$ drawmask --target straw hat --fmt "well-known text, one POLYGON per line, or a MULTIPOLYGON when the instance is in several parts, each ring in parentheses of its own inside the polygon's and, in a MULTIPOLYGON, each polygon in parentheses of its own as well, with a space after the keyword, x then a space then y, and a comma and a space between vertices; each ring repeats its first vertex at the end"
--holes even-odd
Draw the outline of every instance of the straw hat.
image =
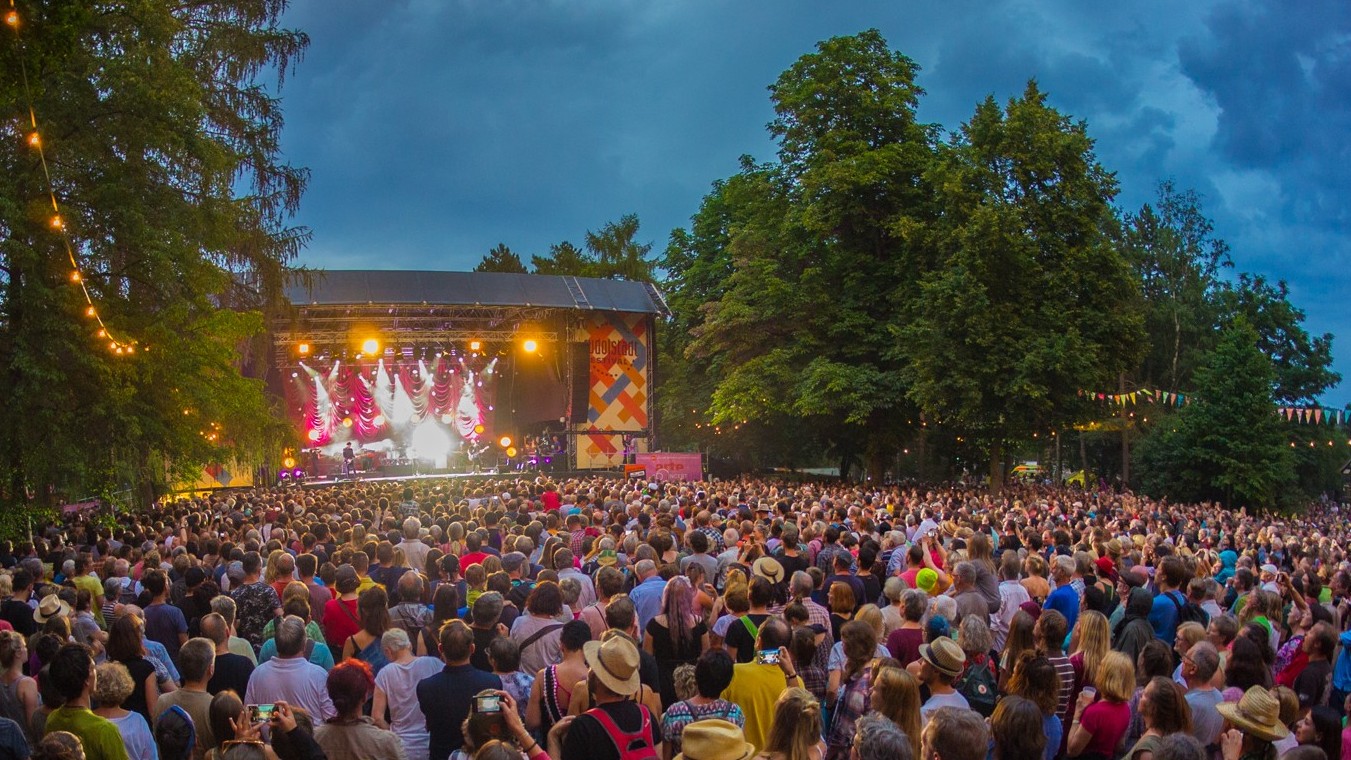
POLYGON ((940 672, 953 677, 959 676, 965 667, 966 657, 965 653, 956 642, 949 638, 945 636, 936 638, 931 644, 922 645, 919 649, 920 656, 933 667, 940 672))
POLYGON ((764 578, 772 583, 776 584, 783 580, 784 570, 782 566, 778 561, 771 557, 761 557, 755 561, 752 567, 752 571, 753 575, 764 578))
POLYGON ((71 615, 72 609, 70 605, 59 598, 57 594, 50 594, 43 598, 33 616, 35 621, 40 624, 45 624, 47 620, 58 615, 67 617, 71 615))
POLYGON ((589 668, 604 685, 616 694, 622 696, 629 696, 639 691, 640 685, 639 673, 640 657, 637 647, 632 640, 622 635, 616 635, 601 641, 592 641, 585 643, 583 651, 584 659, 589 668))
POLYGON ((1226 702, 1216 706, 1222 716, 1244 732, 1266 741, 1276 741, 1289 736, 1289 730, 1280 720, 1280 703, 1267 689, 1260 686, 1253 686, 1247 690, 1237 703, 1226 702))
POLYGON ((676 760, 747 760, 756 754, 756 747, 745 740, 743 729, 734 724, 720 719, 703 719, 689 724, 682 732, 682 752, 676 755, 676 760))

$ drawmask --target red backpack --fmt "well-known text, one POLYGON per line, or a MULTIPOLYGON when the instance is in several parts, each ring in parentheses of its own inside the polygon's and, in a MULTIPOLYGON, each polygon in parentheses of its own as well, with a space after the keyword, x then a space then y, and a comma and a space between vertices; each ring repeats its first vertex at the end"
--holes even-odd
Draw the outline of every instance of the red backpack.
POLYGON ((642 716, 642 724, 638 731, 631 733, 622 731, 606 711, 599 708, 594 708, 584 713, 596 719, 606 731, 618 751, 620 760, 660 760, 655 750, 650 714, 645 705, 637 704, 642 716))

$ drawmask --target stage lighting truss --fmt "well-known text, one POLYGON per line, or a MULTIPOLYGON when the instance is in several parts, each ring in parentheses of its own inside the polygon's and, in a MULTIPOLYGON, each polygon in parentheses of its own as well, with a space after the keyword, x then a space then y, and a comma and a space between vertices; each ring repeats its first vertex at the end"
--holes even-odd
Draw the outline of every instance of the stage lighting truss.
POLYGON ((368 336, 379 335, 379 346, 376 355, 387 359, 432 358, 437 354, 454 355, 468 353, 471 342, 479 341, 481 355, 505 354, 524 346, 527 341, 534 341, 537 348, 557 343, 576 322, 576 315, 561 316, 559 309, 524 306, 447 306, 368 304, 315 305, 297 304, 298 314, 275 325, 273 340, 278 360, 284 366, 301 357, 314 358, 354 356, 368 336))

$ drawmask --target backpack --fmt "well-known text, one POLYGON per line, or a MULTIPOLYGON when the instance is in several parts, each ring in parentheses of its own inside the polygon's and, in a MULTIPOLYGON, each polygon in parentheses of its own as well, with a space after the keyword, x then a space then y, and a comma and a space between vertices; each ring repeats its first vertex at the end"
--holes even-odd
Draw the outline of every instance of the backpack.
POLYGON ((600 708, 589 709, 585 714, 591 716, 598 721, 609 736, 618 752, 619 760, 661 760, 655 749, 650 714, 645 705, 639 704, 637 706, 642 715, 642 724, 637 732, 630 733, 622 731, 607 712, 600 708))
POLYGON ((1177 608, 1178 614, 1177 622, 1179 626, 1188 622, 1195 622, 1204 627, 1208 626, 1210 617, 1207 612, 1194 602, 1189 599, 1181 603, 1175 595, 1181 592, 1171 592, 1166 595, 1177 608))
POLYGON ((992 659, 987 655, 973 661, 953 686, 967 701, 970 708, 984 717, 992 717, 997 699, 997 677, 992 659))

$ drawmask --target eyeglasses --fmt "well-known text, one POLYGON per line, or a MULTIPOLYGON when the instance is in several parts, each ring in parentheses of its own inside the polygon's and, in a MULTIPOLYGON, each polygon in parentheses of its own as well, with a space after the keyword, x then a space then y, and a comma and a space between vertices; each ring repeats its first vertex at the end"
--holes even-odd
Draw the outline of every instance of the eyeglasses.
POLYGON ((253 739, 255 740, 227 740, 222 743, 222 750, 227 750, 234 746, 254 746, 261 747, 266 746, 264 741, 253 739))

